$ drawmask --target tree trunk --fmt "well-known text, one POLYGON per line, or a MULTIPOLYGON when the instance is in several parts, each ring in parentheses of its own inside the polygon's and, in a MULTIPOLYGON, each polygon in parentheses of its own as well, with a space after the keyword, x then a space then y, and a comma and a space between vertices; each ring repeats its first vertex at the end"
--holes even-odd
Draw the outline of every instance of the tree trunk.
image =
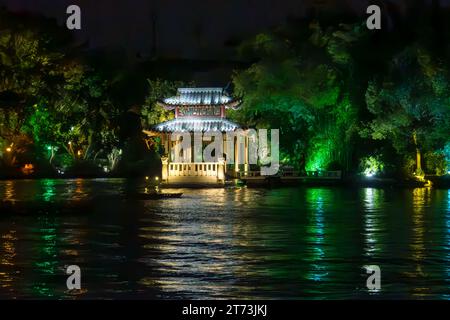
POLYGON ((51 150, 51 155, 49 161, 50 165, 51 165, 55 155, 54 153, 54 149, 52 145, 51 150))
POLYGON ((420 149, 418 145, 417 139, 417 135, 416 131, 413 131, 413 140, 415 145, 416 151, 416 174, 418 174, 418 175, 422 173, 421 161, 421 157, 422 158, 420 149))
POLYGON ((76 156, 74 152, 71 144, 68 146, 70 147, 64 146, 64 148, 70 156, 74 159, 76 159, 76 156))

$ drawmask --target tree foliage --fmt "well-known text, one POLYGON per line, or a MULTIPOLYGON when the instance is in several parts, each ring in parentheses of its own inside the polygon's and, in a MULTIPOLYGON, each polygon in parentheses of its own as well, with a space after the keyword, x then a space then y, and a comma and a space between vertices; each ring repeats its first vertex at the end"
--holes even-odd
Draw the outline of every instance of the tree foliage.
POLYGON ((357 114, 347 89, 350 75, 349 66, 351 59, 349 48, 358 36, 362 37, 362 32, 358 26, 342 26, 335 30, 323 31, 318 24, 311 24, 308 33, 295 42, 278 34, 265 34, 257 36, 252 42, 244 44, 241 51, 248 54, 252 48, 257 61, 246 70, 236 73, 233 78, 236 94, 244 96, 244 107, 232 115, 238 120, 251 126, 270 128, 279 128, 282 137, 281 148, 285 162, 303 169, 312 170, 325 169, 335 162, 342 167, 348 166, 349 156, 348 147, 357 128, 357 114))
POLYGON ((389 73, 371 81, 368 85, 366 94, 367 108, 374 115, 374 119, 367 123, 366 127, 361 130, 362 135, 377 140, 388 139, 400 154, 406 154, 432 152, 442 148, 449 141, 450 123, 450 101, 448 72, 439 61, 434 61, 430 55, 422 46, 411 46, 393 57, 390 63, 389 73))
POLYGON ((55 151, 69 154, 73 160, 92 159, 102 152, 107 154, 117 147, 117 139, 113 137, 116 131, 112 122, 119 112, 108 98, 106 81, 99 76, 96 71, 81 59, 73 57, 73 52, 78 50, 70 46, 70 40, 60 36, 56 28, 45 25, 39 28, 17 22, 15 18, 0 11, 0 146, 2 150, 9 146, 13 146, 10 153, 19 156, 29 150, 32 142, 36 158, 46 158, 53 161, 55 151))

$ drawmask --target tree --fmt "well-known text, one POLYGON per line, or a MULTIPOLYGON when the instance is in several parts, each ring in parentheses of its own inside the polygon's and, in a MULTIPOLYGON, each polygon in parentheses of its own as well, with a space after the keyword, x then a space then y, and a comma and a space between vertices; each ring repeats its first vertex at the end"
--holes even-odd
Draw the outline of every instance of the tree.
POLYGON ((105 141, 104 136, 114 136, 117 126, 114 119, 121 113, 108 97, 108 83, 91 67, 81 58, 73 58, 73 56, 83 57, 79 50, 70 46, 70 38, 54 25, 41 20, 37 23, 31 19, 24 20, 0 11, 0 144, 3 150, 8 146, 9 154, 24 153, 30 144, 34 143, 35 158, 45 157, 52 163, 57 151, 65 151, 75 160, 96 159, 100 153, 109 154, 117 145, 112 146, 111 141, 117 141, 117 139, 110 138, 105 141))
MULTIPOLYGON (((59 52, 47 50, 52 44, 50 40, 36 31, 23 27, 19 24, 14 24, 15 20, 1 11, 0 14, 0 143, 2 150, 8 149, 7 155, 9 159, 16 159, 24 154, 29 148, 33 140, 27 133, 25 127, 33 107, 45 100, 45 95, 54 89, 51 83, 58 83, 62 77, 59 67, 62 56, 59 52)), ((15 161, 9 161, 9 165, 15 165, 15 161)))
POLYGON ((409 47, 393 57, 388 74, 370 82, 366 94, 367 107, 375 117, 372 121, 368 122, 362 131, 363 135, 376 140, 389 139, 399 153, 405 155, 414 150, 416 161, 415 173, 422 176, 422 154, 426 151, 433 151, 443 147, 448 141, 448 133, 450 129, 450 110, 449 79, 447 71, 439 61, 435 61, 428 51, 417 45, 409 47))
MULTIPOLYGON (((176 95, 178 88, 186 86, 185 82, 179 81, 173 81, 165 80, 158 78, 154 80, 149 79, 147 80, 149 89, 146 97, 145 102, 141 109, 142 123, 143 127, 147 128, 151 126, 168 120, 173 118, 173 111, 169 111, 160 106, 157 102, 167 97, 176 95)), ((187 86, 193 86, 192 83, 187 86)))
POLYGON ((280 147, 285 162, 307 170, 325 169, 337 162, 340 166, 349 167, 351 156, 351 141, 356 132, 357 124, 357 112, 349 90, 353 66, 352 54, 350 49, 357 40, 364 35, 359 25, 343 25, 323 31, 318 23, 309 25, 308 34, 297 34, 291 30, 270 34, 260 34, 252 41, 243 43, 240 52, 257 61, 247 69, 236 73, 233 78, 236 94, 244 96, 243 109, 231 114, 235 119, 249 126, 272 128, 279 128, 281 136, 280 147))
MULTIPOLYGON (((178 88, 188 86, 194 86, 194 83, 186 84, 181 81, 175 81, 163 80, 159 78, 153 80, 147 79, 149 89, 144 104, 141 109, 141 123, 143 128, 150 128, 154 125, 172 119, 174 115, 173 111, 164 109, 158 102, 167 97, 176 95, 178 88)), ((147 138, 145 138, 146 144, 149 149, 157 146, 156 140, 147 138)))

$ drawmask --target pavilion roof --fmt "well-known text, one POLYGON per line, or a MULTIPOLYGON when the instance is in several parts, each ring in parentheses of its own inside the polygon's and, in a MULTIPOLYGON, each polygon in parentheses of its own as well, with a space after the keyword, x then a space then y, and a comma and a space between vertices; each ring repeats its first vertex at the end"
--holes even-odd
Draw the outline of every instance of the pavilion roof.
POLYGON ((172 109, 177 106, 206 106, 223 105, 228 108, 238 108, 242 100, 233 98, 227 94, 223 88, 217 87, 219 88, 214 87, 212 88, 179 88, 176 96, 170 97, 158 102, 167 109, 172 109))
POLYGON ((198 132, 213 131, 228 132, 233 131, 240 128, 240 126, 233 122, 226 119, 220 118, 179 118, 167 121, 154 126, 151 131, 164 132, 198 132))

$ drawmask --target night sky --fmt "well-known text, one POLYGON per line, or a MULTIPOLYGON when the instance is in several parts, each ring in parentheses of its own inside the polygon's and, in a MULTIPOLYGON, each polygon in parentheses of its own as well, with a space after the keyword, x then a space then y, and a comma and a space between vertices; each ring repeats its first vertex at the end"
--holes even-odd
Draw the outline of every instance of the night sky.
POLYGON ((79 4, 82 10, 82 31, 77 32, 77 38, 81 41, 89 40, 90 48, 123 48, 130 57, 140 56, 146 58, 156 51, 158 55, 172 58, 197 59, 231 58, 233 51, 228 44, 265 30, 269 27, 280 24, 288 17, 301 17, 315 9, 324 12, 331 10, 336 11, 345 11, 364 16, 368 0, 158 0, 154 1, 144 0, 0 0, 0 4, 13 11, 27 11, 43 14, 48 17, 56 18, 59 24, 63 25, 67 16, 65 12, 68 5, 79 4))
MULTIPOLYGON (((114 63, 128 65, 147 61, 151 58, 161 58, 171 61, 197 61, 194 67, 188 68, 196 70, 189 78, 203 85, 224 85, 228 82, 234 69, 241 63, 235 47, 238 43, 270 28, 281 24, 289 18, 295 18, 332 13, 336 15, 343 14, 365 17, 368 4, 375 1, 382 6, 382 11, 389 29, 392 25, 392 17, 404 16, 408 6, 415 2, 429 3, 438 1, 443 5, 449 4, 450 0, 96 0, 0 0, 0 6, 4 6, 10 11, 31 13, 56 19, 59 25, 64 26, 67 18, 66 9, 70 4, 80 5, 82 12, 82 31, 73 31, 77 41, 91 49, 103 53, 114 53, 108 57, 115 57, 114 63)), ((171 68, 178 78, 183 79, 181 67, 191 65, 185 63, 179 66, 170 62, 171 68)), ((165 76, 169 76, 166 69, 162 69, 161 73, 165 76)))

